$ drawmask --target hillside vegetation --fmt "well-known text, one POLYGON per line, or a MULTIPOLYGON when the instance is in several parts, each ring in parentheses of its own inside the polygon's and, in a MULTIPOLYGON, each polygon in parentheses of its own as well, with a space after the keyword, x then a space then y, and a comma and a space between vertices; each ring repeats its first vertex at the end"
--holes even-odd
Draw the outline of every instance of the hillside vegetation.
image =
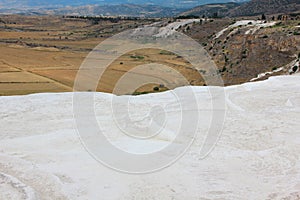
MULTIPOLYGON (((272 75, 285 74, 289 74, 294 66, 298 66, 297 62, 300 51, 300 27, 299 29, 300 20, 291 20, 283 22, 281 21, 268 22, 252 20, 231 21, 227 19, 215 19, 192 24, 181 28, 181 31, 195 39, 205 47, 217 65, 226 85, 238 84, 249 81, 261 74, 267 72, 272 72, 272 75)), ((267 76, 261 78, 267 78, 267 76)))
POLYGON ((284 14, 295 13, 300 12, 300 0, 253 0, 243 3, 225 3, 211 4, 198 6, 190 10, 184 12, 179 15, 182 16, 200 16, 200 17, 204 15, 208 17, 232 17, 251 16, 255 16, 265 14, 284 14))

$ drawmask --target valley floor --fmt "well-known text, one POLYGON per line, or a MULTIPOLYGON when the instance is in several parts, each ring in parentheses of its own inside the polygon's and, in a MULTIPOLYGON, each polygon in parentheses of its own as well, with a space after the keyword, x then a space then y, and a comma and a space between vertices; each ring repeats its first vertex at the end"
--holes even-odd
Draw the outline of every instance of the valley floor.
MULTIPOLYGON (((282 20, 264 22, 253 17, 247 20, 226 18, 218 19, 127 19, 116 21, 111 21, 107 19, 97 19, 58 17, 60 16, 38 16, 2 15, 0 19, 0 96, 29 94, 47 92, 71 92, 77 72, 87 55, 95 47, 106 39, 121 32, 142 27, 156 27, 160 29, 156 37, 164 37, 177 31, 187 35, 203 46, 217 66, 217 72, 222 78, 225 85, 234 85, 256 80, 262 80, 274 75, 288 74, 294 66, 286 66, 299 58, 300 45, 299 28, 300 21, 296 20, 280 21, 282 20)), ((129 52, 115 60, 108 68, 100 82, 97 91, 112 93, 117 80, 126 73, 133 75, 130 70, 138 66, 151 63, 163 64, 177 71, 185 77, 190 85, 202 86, 206 84, 202 77, 210 76, 210 71, 204 68, 200 70, 191 67, 190 63, 179 55, 157 49, 142 49, 137 51, 129 52)), ((161 82, 167 82, 171 74, 167 72, 162 73, 154 71, 152 75, 161 82)), ((136 94, 153 92, 153 88, 158 85, 149 85, 137 89, 136 94)), ((142 77, 149 76, 149 74, 141 72, 135 77, 137 81, 142 77)), ((295 72, 299 70, 299 61, 297 63, 295 72)), ((181 83, 176 83, 176 87, 184 85, 181 83)), ((176 82, 176 77, 172 81, 176 82)))

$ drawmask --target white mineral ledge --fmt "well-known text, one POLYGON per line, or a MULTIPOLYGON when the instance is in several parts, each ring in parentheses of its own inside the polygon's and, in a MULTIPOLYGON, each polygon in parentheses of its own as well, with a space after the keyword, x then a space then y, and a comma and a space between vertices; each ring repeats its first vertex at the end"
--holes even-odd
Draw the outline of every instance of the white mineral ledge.
MULTIPOLYGON (((169 167, 154 173, 138 175, 126 174, 115 171, 98 162, 86 151, 79 138, 73 117, 72 98, 73 93, 47 94, 37 94, 22 96, 0 97, 0 200, 33 199, 72 199, 97 200, 123 199, 127 200, 136 199, 180 200, 217 199, 300 199, 300 75, 272 77, 266 81, 249 83, 225 88, 226 100, 226 114, 223 130, 213 151, 204 159, 199 158, 200 142, 196 140, 182 158, 169 167)), ((110 102, 111 94, 95 93, 95 106, 97 118, 103 125, 103 131, 113 143, 121 148, 134 151, 139 148, 146 152, 172 140, 172 130, 148 143, 144 141, 142 145, 132 144, 121 135, 112 119, 110 102)), ((170 103, 167 113, 177 109, 176 105, 172 106, 172 101, 170 92, 133 97, 133 112, 137 115, 141 112, 145 112, 154 103, 160 102, 166 106, 170 103)), ((193 87, 200 107, 210 103, 207 87, 193 87)), ((201 116, 199 120, 207 120, 207 124, 198 128, 198 140, 204 139, 201 134, 211 126, 205 116, 201 116)), ((180 92, 184 92, 187 88, 179 88, 180 92)), ((174 119, 174 126, 178 125, 174 119)))

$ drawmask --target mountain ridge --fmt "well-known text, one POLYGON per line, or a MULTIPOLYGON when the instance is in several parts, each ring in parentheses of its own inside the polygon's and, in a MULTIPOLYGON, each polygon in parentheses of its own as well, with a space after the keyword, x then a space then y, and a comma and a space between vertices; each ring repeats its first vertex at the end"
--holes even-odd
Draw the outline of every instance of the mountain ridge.
POLYGON ((127 4, 123 4, 119 5, 115 5, 113 6, 106 5, 100 6, 100 5, 76 7, 74 8, 64 8, 54 11, 54 14, 63 15, 89 15, 96 16, 94 15, 115 16, 120 16, 143 17, 171 17, 179 13, 184 10, 183 9, 164 7, 153 5, 147 5, 127 4))
POLYGON ((93 5, 117 5, 126 4, 149 5, 157 5, 165 7, 180 8, 191 8, 197 5, 201 5, 213 3, 239 2, 249 1, 247 0, 192 0, 188 1, 180 0, 167 0, 163 1, 157 0, 152 0, 148 1, 142 0, 84 0, 86 1, 78 0, 47 0, 43 1, 37 0, 28 0, 24 1, 20 0, 0 0, 0 8, 4 9, 18 8, 22 7, 31 8, 40 7, 44 8, 55 7, 78 6, 93 5))
POLYGON ((222 16, 226 16, 228 12, 232 9, 236 8, 240 6, 240 3, 230 2, 232 3, 219 3, 202 5, 195 7, 190 10, 184 12, 179 15, 182 16, 199 16, 199 17, 203 16, 207 16, 209 17, 215 15, 215 17, 222 16))
POLYGON ((214 16, 215 17, 232 17, 249 16, 253 16, 265 14, 286 14, 296 12, 300 12, 300 0, 251 0, 251 1, 240 3, 226 3, 210 4, 202 5, 195 7, 180 14, 180 16, 200 16, 205 15, 210 17, 214 16))
POLYGON ((298 0, 252 0, 249 2, 247 2, 239 7, 232 10, 228 13, 228 15, 233 17, 238 16, 251 16, 265 14, 277 14, 281 13, 283 14, 300 11, 300 1, 298 0))
POLYGON ((15 9, 0 9, 0 13, 5 14, 11 14, 34 15, 62 15, 85 16, 115 16, 138 17, 173 17, 179 14, 184 11, 184 9, 159 6, 155 5, 148 5, 126 4, 122 4, 120 5, 93 5, 77 6, 75 7, 69 6, 61 8, 49 9, 45 8, 45 9, 39 8, 41 9, 21 9, 23 8, 15 9))
MULTIPOLYGON (((27 0, 22 3, 18 0, 14 1, 2 0, 0 2, 0 14, 12 14, 35 15, 76 15, 99 16, 119 16, 142 17, 167 17, 184 16, 228 17, 255 16, 265 14, 271 15, 274 14, 286 14, 296 12, 300 12, 300 0, 250 0, 252 1, 241 0, 235 1, 221 0, 228 3, 213 3, 197 6, 190 9, 184 8, 184 6, 180 6, 179 2, 177 6, 164 6, 169 5, 168 0, 164 3, 157 5, 155 4, 156 0, 151 1, 146 4, 141 4, 142 0, 134 0, 133 3, 128 3, 118 4, 119 0, 113 0, 108 4, 103 0, 101 4, 81 5, 83 1, 75 0, 70 6, 64 6, 68 0, 64 0, 59 4, 58 0, 53 0, 51 5, 44 7, 45 3, 41 3, 32 4, 38 0, 27 0)), ((99 3, 99 0, 89 0, 84 3, 99 3)), ((206 2, 213 2, 211 1, 203 1, 206 2)))

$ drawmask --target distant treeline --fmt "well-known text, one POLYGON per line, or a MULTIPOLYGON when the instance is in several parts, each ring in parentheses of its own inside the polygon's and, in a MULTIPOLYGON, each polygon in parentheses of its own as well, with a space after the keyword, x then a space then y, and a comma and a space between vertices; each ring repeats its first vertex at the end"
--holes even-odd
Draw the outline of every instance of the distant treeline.
POLYGON ((222 18, 222 16, 219 16, 217 12, 216 12, 211 15, 206 16, 206 15, 199 16, 195 15, 182 15, 175 18, 177 19, 191 19, 206 18, 222 18))
POLYGON ((177 19, 193 19, 202 18, 199 16, 191 15, 188 15, 184 16, 179 16, 175 18, 177 19))
POLYGON ((300 13, 293 13, 289 14, 291 17, 295 17, 300 16, 300 13))
POLYGON ((92 21, 93 21, 94 24, 97 24, 101 21, 110 21, 112 23, 117 23, 122 20, 130 20, 134 21, 143 19, 144 18, 136 17, 119 16, 118 17, 102 16, 63 16, 64 18, 79 19, 86 19, 92 21))
MULTIPOLYGON (((195 15, 182 15, 175 18, 177 19, 189 19, 206 18, 222 18, 227 16, 221 16, 216 12, 211 15, 206 16, 206 15, 199 16, 195 15)), ((283 15, 281 14, 277 15, 277 20, 283 20, 281 19, 285 16, 289 16, 293 21, 294 18, 298 18, 300 17, 300 13, 291 13, 283 15)), ((262 18, 260 19, 265 20, 266 20, 266 15, 264 14, 262 14, 262 18)), ((272 18, 272 20, 275 20, 276 19, 274 15, 272 18)), ((253 16, 257 16, 255 15, 257 14, 253 15, 253 16)))

